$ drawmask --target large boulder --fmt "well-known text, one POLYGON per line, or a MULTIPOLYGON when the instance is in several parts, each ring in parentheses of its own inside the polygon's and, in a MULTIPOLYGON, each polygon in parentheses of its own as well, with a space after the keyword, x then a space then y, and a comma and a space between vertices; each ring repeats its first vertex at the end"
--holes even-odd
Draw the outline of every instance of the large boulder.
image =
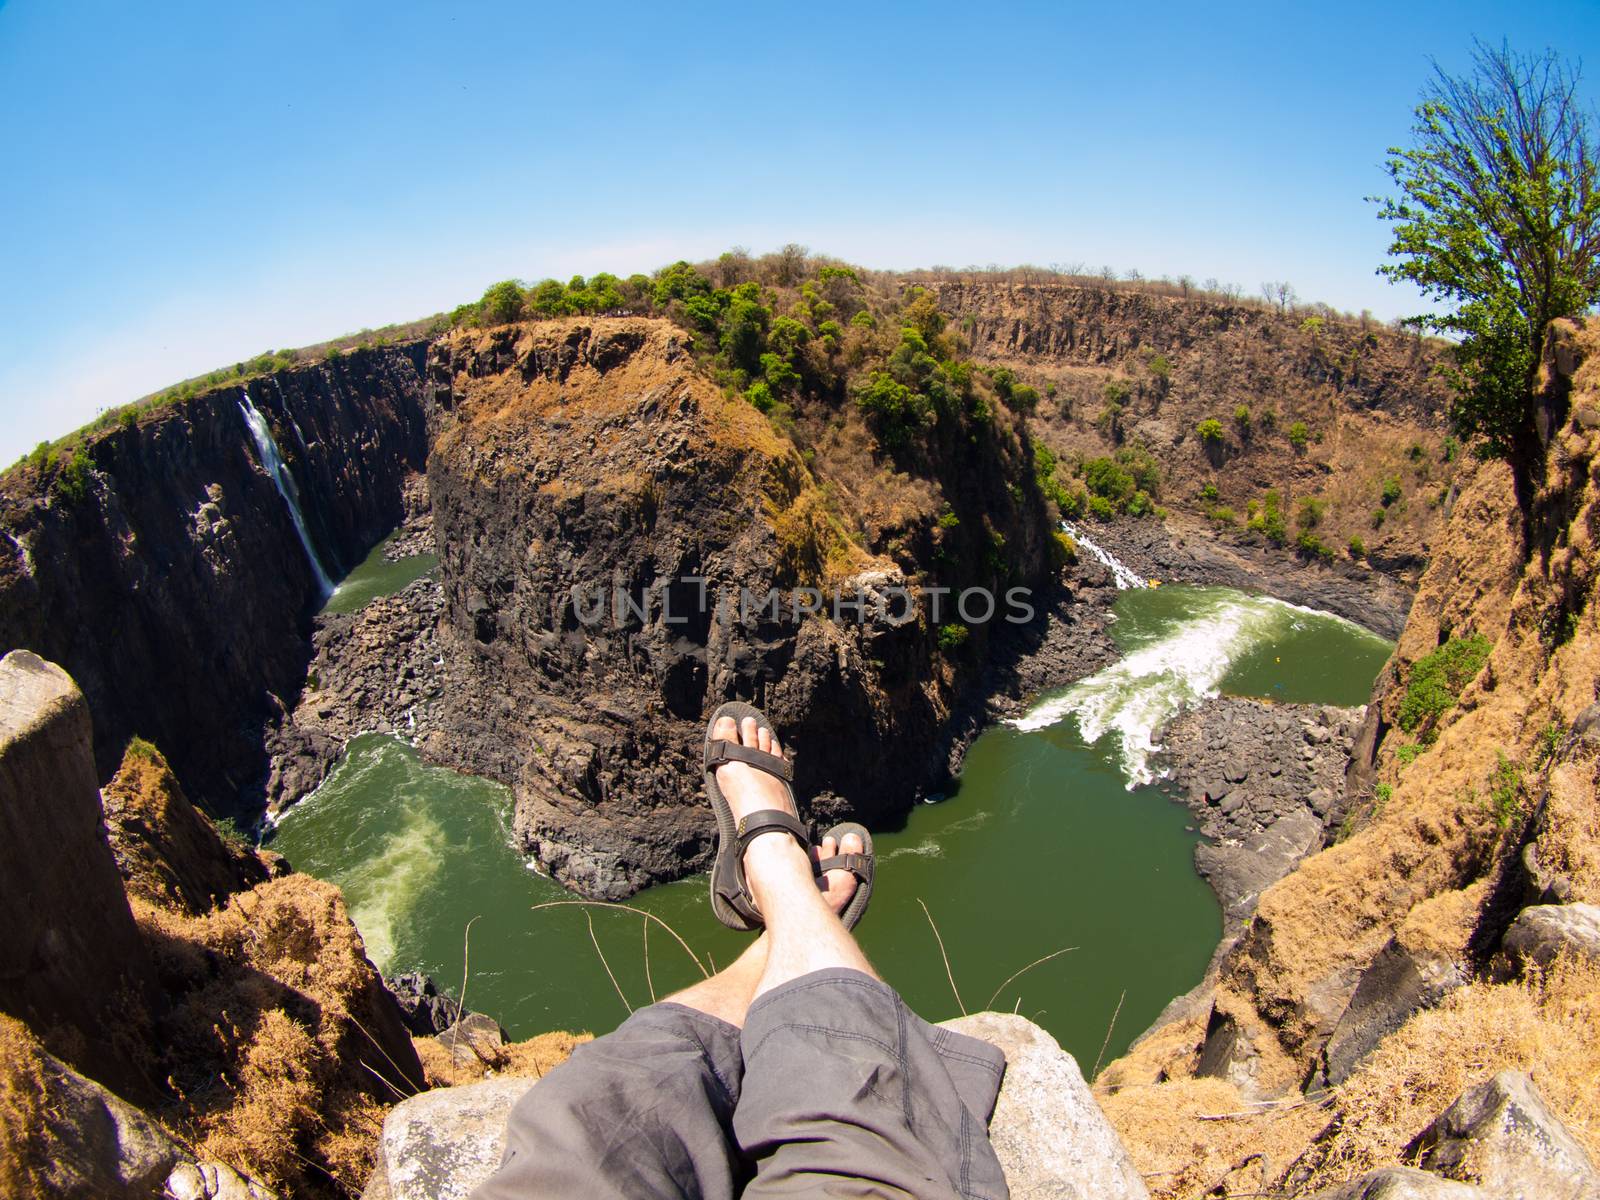
POLYGON ((1505 1200, 1593 1200, 1600 1195, 1600 1175, 1584 1149, 1542 1102, 1529 1076, 1522 1072, 1504 1071, 1464 1093, 1407 1148, 1407 1158, 1419 1158, 1422 1167, 1453 1179, 1476 1182, 1505 1200))
POLYGON ((462 1200, 497 1168, 503 1155, 507 1118, 512 1107, 536 1081, 525 1078, 497 1078, 474 1084, 426 1091, 397 1105, 385 1120, 381 1145, 380 1174, 367 1189, 369 1200, 462 1200))
MULTIPOLYGON (((1007 1054, 1007 1070, 990 1127, 992 1141, 1007 1176, 1012 1200, 1147 1200, 1148 1193, 1127 1152, 1096 1103, 1074 1059, 1044 1031, 1019 1015, 982 1013, 944 1023, 944 1027, 986 1040, 1007 1054)), ((460 1200, 495 1170, 503 1152, 506 1119, 512 1106, 534 1083, 528 1079, 504 1078, 427 1092, 400 1103, 385 1120, 380 1166, 365 1194, 365 1200, 460 1200)))
POLYGON ((987 1041, 1005 1052, 1008 1066, 990 1126, 991 1140, 1007 1176, 1012 1200, 1145 1200, 1149 1192, 1120 1139, 1097 1104, 1077 1064, 1047 1032, 1021 1016, 988 1012, 944 1022, 943 1027, 987 1041))
POLYGON ((1310 1200, 1490 1200, 1490 1194, 1479 1188, 1444 1179, 1424 1171, 1402 1167, 1375 1170, 1335 1188, 1316 1193, 1310 1200))
POLYGON ((1425 947, 1408 947, 1393 938, 1365 971, 1320 1056, 1308 1089, 1314 1092, 1343 1083, 1386 1036, 1398 1029, 1413 1013, 1436 1006, 1447 995, 1466 983, 1466 976, 1450 955, 1425 947))
POLYGON ((48 1050, 123 1094, 142 1098, 150 1089, 149 1079, 127 1049, 142 1039, 132 1036, 155 997, 154 971, 135 923, 106 835, 93 753, 91 719, 86 699, 65 671, 28 651, 16 649, 0 660, 0 913, 0 1008, 39 1031, 48 1050))
POLYGON ((1546 967, 1564 952, 1600 962, 1600 905, 1575 903, 1533 906, 1523 909, 1507 930, 1502 941, 1502 951, 1513 963, 1522 964, 1530 962, 1546 967))

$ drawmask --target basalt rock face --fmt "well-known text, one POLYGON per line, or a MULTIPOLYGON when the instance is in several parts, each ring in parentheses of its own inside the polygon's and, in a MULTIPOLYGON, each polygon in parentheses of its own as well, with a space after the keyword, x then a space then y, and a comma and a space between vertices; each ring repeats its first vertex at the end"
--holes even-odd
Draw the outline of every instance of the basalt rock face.
MULTIPOLYGON (((432 450, 429 476, 444 598, 440 643, 449 676, 442 728, 419 739, 427 755, 513 784, 518 833, 538 861, 566 884, 591 896, 616 897, 707 864, 715 827, 701 793, 699 757, 706 716, 723 700, 741 698, 763 705, 794 753, 802 812, 818 821, 847 813, 878 824, 904 811, 944 765, 937 745, 961 676, 940 652, 929 620, 897 621, 904 608, 890 593, 909 582, 897 564, 840 539, 825 556, 826 500, 806 461, 757 411, 698 375, 680 330, 662 321, 607 319, 519 326, 458 335, 435 345, 429 368, 432 450), (832 592, 869 600, 865 612, 829 611, 832 592), (822 613, 806 613, 812 596, 791 589, 815 585, 831 593, 822 613)), ((970 482, 943 488, 942 501, 983 529, 984 485, 1004 493, 1014 468, 999 457, 1021 439, 1007 427, 955 473, 970 482)), ((1020 581, 1042 581, 1048 523, 1037 499, 1000 525, 1020 581)))
MULTIPOLYGON (((84 447, 91 466, 78 492, 28 469, 12 472, 0 489, 0 648, 25 647, 65 666, 86 694, 94 717, 96 764, 102 781, 115 770, 130 735, 140 734, 164 748, 188 795, 216 811, 249 813, 251 785, 265 772, 260 729, 297 692, 309 654, 305 638, 318 587, 284 501, 262 466, 241 412, 241 387, 228 387, 144 414, 134 423, 89 436, 84 447)), ((421 469, 428 448, 420 393, 423 344, 355 352, 321 365, 292 368, 245 384, 253 403, 266 419, 297 487, 311 538, 330 573, 351 565, 401 520, 405 475, 421 469)))

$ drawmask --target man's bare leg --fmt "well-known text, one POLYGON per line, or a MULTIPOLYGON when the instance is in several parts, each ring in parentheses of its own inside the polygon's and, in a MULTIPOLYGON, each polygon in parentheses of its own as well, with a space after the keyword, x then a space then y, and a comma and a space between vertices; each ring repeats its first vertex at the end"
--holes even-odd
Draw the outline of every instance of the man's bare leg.
MULTIPOLYGON (((771 937, 764 931, 746 949, 734 963, 715 975, 668 997, 669 1001, 687 1006, 742 1028, 747 1011, 768 968, 771 937)), ((808 864, 806 882, 814 897, 820 897, 828 912, 835 914, 834 923, 838 926, 837 915, 847 905, 857 886, 856 878, 847 871, 830 871, 820 880, 813 878, 808 864)), ((818 862, 837 853, 861 852, 860 840, 851 834, 842 849, 833 838, 825 838, 813 852, 818 862)), ((730 797, 742 785, 737 781, 726 781, 719 777, 719 784, 730 797)), ((770 806, 768 797, 757 807, 770 806)), ((797 852, 799 845, 786 838, 797 852)), ((720 769, 730 773, 732 766, 720 769)), ((730 719, 728 726, 737 733, 730 719)))
MULTIPOLYGON (((765 922, 766 961, 752 993, 752 999, 800 975, 832 967, 852 968, 878 978, 838 915, 857 886, 854 876, 844 871, 830 871, 820 885, 813 875, 813 863, 795 840, 783 832, 759 835, 747 848, 744 863, 747 882, 765 922)), ((718 783, 729 802, 736 820, 761 809, 793 810, 782 782, 765 772, 733 762, 718 769, 718 783)), ((726 717, 715 725, 712 736, 736 741, 780 756, 783 750, 777 738, 748 717, 740 726, 726 717)), ((850 834, 837 849, 824 843, 821 854, 861 852, 860 839, 850 834)))

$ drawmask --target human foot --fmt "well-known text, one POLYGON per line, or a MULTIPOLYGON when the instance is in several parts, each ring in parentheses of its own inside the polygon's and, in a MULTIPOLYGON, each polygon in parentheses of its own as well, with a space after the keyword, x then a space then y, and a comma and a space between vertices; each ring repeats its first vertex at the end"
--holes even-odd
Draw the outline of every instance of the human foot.
MULTIPOLYGON (((733 762, 720 765, 716 770, 717 783, 732 810, 736 824, 754 812, 774 809, 794 815, 795 809, 784 781, 769 773, 743 763, 733 762)), ((760 835, 750 842, 744 858, 745 874, 753 883, 755 874, 769 871, 790 872, 805 866, 798 842, 776 830, 778 836, 760 835)), ((763 728, 751 716, 738 723, 729 716, 717 719, 710 734, 713 740, 726 740, 782 758, 782 744, 775 733, 763 728)), ((830 870, 816 880, 816 885, 835 914, 842 913, 859 886, 856 876, 848 870, 830 870)), ((811 861, 807 869, 814 873, 816 863, 839 854, 859 853, 864 849, 861 837, 848 833, 841 841, 829 837, 811 851, 811 861)))
MULTIPOLYGON (((818 885, 830 907, 837 914, 842 914, 856 893, 859 882, 855 874, 849 870, 833 869, 821 874, 818 879, 818 885)), ((865 848, 861 836, 849 832, 841 840, 826 835, 812 851, 813 865, 838 855, 862 854, 865 848)))

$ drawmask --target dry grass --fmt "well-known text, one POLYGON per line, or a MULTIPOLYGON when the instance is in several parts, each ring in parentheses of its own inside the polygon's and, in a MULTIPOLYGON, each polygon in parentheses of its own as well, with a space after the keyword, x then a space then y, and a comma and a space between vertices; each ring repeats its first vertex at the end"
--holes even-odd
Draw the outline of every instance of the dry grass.
POLYGON ((1536 840, 1536 856, 1545 868, 1568 878, 1573 884, 1572 899, 1577 902, 1600 903, 1600 807, 1594 800, 1600 793, 1600 763, 1591 761, 1562 763, 1551 772, 1543 826, 1536 840))
POLYGON ((1549 973, 1506 984, 1477 983, 1452 994, 1438 1009, 1420 1013, 1384 1042, 1336 1094, 1336 1124, 1330 1135, 1313 1150, 1307 1191, 1328 1186, 1374 1168, 1399 1162, 1404 1146, 1467 1089, 1506 1069, 1528 1071, 1549 1107, 1593 1157, 1600 1157, 1600 1095, 1594 1084, 1600 1077, 1600 964, 1559 960, 1549 973))
POLYGON ((1208 1077, 1128 1087, 1099 1101, 1156 1198, 1254 1194, 1265 1191, 1327 1122, 1327 1114, 1312 1104, 1253 1105, 1232 1084, 1208 1077))
POLYGON ((46 1194, 49 1160, 45 1136, 46 1098, 42 1047, 24 1023, 0 1013, 0 1195, 11 1197, 41 1196, 46 1194))
POLYGON ((430 1087, 445 1087, 472 1083, 494 1076, 541 1078, 555 1067, 566 1061, 577 1046, 593 1040, 593 1034, 584 1033, 550 1032, 521 1042, 504 1044, 489 1058, 466 1064, 460 1063, 436 1037, 412 1039, 430 1087))
POLYGON ((378 980, 335 887, 295 874, 241 894, 226 907, 198 917, 134 901, 135 914, 155 950, 172 1006, 162 1023, 163 1068, 178 1102, 161 1115, 179 1136, 208 1156, 297 1196, 357 1193, 370 1171, 384 1110, 423 1082, 408 1045, 380 1046, 383 1027, 374 1005, 378 980))

